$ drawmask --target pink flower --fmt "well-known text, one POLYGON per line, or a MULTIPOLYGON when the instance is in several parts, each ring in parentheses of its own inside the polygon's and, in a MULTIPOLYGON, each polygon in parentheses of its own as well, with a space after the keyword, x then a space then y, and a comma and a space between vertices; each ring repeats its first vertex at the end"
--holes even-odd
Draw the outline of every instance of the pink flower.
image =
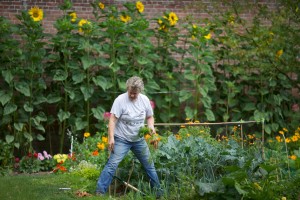
POLYGON ((154 101, 151 100, 150 102, 152 109, 155 109, 155 105, 156 106, 154 101))
POLYGON ((44 157, 48 159, 52 158, 52 156, 45 151, 43 151, 43 153, 44 157))
POLYGON ((295 103, 295 104, 292 105, 292 111, 297 112, 299 111, 299 105, 295 103))
POLYGON ((111 115, 111 113, 109 112, 105 112, 103 115, 104 120, 109 120, 109 119, 111 115))
POLYGON ((19 163, 20 159, 21 158, 15 157, 15 163, 19 163))
POLYGON ((42 161, 43 160, 45 159, 43 155, 40 153, 38 153, 37 158, 42 161))

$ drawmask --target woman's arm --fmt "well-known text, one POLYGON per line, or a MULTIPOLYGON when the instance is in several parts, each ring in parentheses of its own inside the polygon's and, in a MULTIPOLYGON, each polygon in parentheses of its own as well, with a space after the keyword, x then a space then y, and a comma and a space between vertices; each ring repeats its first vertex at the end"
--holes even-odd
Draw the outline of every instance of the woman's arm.
POLYGON ((154 117, 153 116, 149 116, 148 118, 147 116, 147 126, 151 129, 151 133, 154 134, 156 133, 154 126, 154 117))
POLYGON ((118 119, 114 114, 111 114, 109 121, 108 128, 108 150, 112 152, 113 152, 114 146, 114 133, 115 125, 118 119))

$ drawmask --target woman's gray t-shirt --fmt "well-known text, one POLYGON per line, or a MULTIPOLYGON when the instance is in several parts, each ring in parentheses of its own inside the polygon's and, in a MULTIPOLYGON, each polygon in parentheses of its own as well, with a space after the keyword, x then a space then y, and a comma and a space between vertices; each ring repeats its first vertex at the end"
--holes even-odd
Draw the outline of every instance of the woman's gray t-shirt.
POLYGON ((153 116, 153 111, 150 102, 149 98, 145 95, 139 94, 136 100, 132 101, 129 99, 128 92, 127 92, 118 96, 115 100, 113 104, 110 112, 115 115, 118 119, 116 123, 114 134, 115 136, 128 141, 133 142, 138 141, 141 139, 138 134, 140 127, 144 126, 145 121, 146 117, 153 116))

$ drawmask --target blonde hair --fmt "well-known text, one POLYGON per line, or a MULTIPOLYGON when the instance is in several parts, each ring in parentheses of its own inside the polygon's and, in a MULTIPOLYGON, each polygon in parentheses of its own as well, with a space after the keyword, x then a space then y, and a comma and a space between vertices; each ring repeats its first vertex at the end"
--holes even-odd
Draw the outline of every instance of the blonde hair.
POLYGON ((144 90, 144 85, 143 81, 140 77, 134 76, 130 78, 126 81, 127 90, 132 90, 140 92, 144 90))

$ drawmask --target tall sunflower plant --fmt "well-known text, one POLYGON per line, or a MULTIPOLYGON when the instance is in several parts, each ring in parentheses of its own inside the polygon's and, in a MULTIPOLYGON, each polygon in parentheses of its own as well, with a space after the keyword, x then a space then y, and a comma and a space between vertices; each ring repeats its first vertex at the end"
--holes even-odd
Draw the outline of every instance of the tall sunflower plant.
POLYGON ((14 67, 14 74, 10 80, 14 80, 13 89, 14 97, 9 99, 9 103, 6 106, 4 115, 11 116, 7 118, 12 129, 14 129, 16 139, 23 142, 24 152, 33 151, 32 140, 44 140, 45 129, 44 124, 47 120, 46 115, 41 107, 48 101, 44 95, 44 91, 48 88, 47 87, 44 77, 44 70, 43 60, 46 54, 45 47, 46 43, 44 42, 45 36, 41 23, 43 19, 43 10, 37 7, 32 7, 31 9, 24 11, 19 15, 17 17, 21 23, 17 25, 17 29, 16 33, 21 37, 23 42, 19 45, 17 51, 20 56, 19 64, 14 67))

